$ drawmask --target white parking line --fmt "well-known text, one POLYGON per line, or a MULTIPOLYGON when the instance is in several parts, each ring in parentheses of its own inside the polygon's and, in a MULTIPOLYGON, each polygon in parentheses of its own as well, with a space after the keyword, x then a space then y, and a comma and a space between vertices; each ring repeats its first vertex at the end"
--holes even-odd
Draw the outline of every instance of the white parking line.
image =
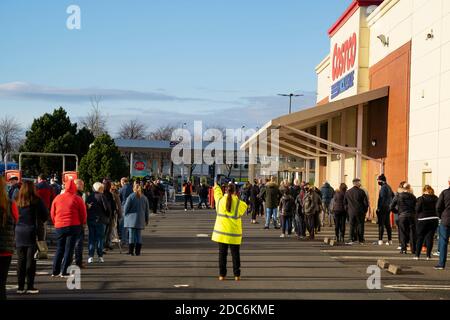
POLYGON ((450 286, 446 285, 414 285, 404 284, 401 284, 397 285, 388 285, 383 287, 392 289, 409 290, 418 290, 416 289, 425 290, 450 290, 450 286))
POLYGON ((400 257, 388 256, 390 257, 382 256, 331 256, 332 259, 336 259, 357 260, 371 260, 384 259, 397 260, 401 260, 416 261, 414 260, 412 255, 409 257, 400 257))

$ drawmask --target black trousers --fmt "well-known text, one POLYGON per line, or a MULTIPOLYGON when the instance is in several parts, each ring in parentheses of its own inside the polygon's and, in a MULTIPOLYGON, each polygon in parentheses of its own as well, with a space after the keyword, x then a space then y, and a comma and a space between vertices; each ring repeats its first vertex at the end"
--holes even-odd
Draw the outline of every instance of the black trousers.
POLYGON ((434 235, 439 223, 437 219, 433 219, 431 220, 417 221, 417 239, 416 256, 420 257, 421 252, 423 244, 425 243, 427 250, 427 257, 431 257, 432 250, 433 246, 434 235))
POLYGON ((152 210, 154 214, 156 214, 158 209, 159 199, 160 198, 155 197, 154 199, 153 197, 152 206, 152 210))
POLYGON ((400 215, 398 224, 399 224, 400 235, 400 239, 402 250, 402 251, 406 251, 409 242, 411 246, 411 250, 412 254, 415 254, 417 245, 416 242, 416 230, 415 219, 414 217, 409 215, 405 216, 406 215, 400 215))
POLYGON ((190 195, 184 195, 184 205, 185 209, 187 209, 187 205, 188 201, 190 202, 190 206, 192 210, 193 208, 193 202, 192 195, 188 194, 190 195))
POLYGON ((339 241, 344 241, 345 239, 346 222, 347 216, 345 212, 336 212, 334 213, 335 227, 335 231, 336 239, 339 241))
POLYGON ((353 242, 359 241, 360 242, 364 242, 364 230, 365 224, 364 226, 365 220, 365 215, 351 214, 350 216, 349 214, 350 230, 350 240, 353 242))
POLYGON ((219 268, 220 276, 225 277, 227 274, 227 262, 228 248, 230 248, 231 254, 232 255, 233 269, 234 276, 239 277, 240 277, 241 273, 240 266, 240 245, 236 245, 221 243, 219 243, 219 268))
POLYGON ((305 215, 306 228, 309 234, 310 239, 314 239, 315 235, 315 231, 316 215, 314 214, 312 215, 305 215))
POLYGON ((379 240, 383 240, 384 232, 385 227, 386 231, 388 236, 388 241, 392 241, 392 229, 390 221, 390 211, 388 210, 382 210, 377 212, 378 222, 379 240))
POLYGON ((6 283, 7 281, 8 273, 12 258, 11 256, 0 256, 0 301, 2 300, 6 300, 6 283))
POLYGON ((251 216, 252 220, 256 220, 256 217, 259 212, 258 213, 259 209, 259 202, 257 201, 252 201, 250 202, 251 212, 251 216))
POLYGON ((27 284, 27 289, 31 289, 34 288, 34 283, 36 271, 36 261, 34 258, 37 249, 36 246, 26 246, 22 247, 17 247, 17 254, 18 258, 17 267, 18 290, 25 290, 25 280, 27 284))
POLYGON ((77 266, 81 267, 83 262, 83 247, 85 234, 84 229, 84 227, 82 227, 82 229, 76 241, 75 248, 75 262, 77 266))

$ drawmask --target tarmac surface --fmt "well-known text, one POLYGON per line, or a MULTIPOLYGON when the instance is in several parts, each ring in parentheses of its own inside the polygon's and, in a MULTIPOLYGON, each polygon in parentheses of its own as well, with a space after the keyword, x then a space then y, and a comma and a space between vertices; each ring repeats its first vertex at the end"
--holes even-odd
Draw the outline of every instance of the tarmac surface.
POLYGON ((232 299, 272 300, 281 299, 398 300, 413 299, 450 300, 450 268, 441 272, 433 269, 437 262, 437 256, 431 261, 414 261, 412 255, 399 255, 396 237, 393 246, 379 246, 372 243, 377 240, 376 224, 366 223, 366 245, 329 246, 322 241, 324 237, 331 237, 335 234, 332 228, 325 228, 314 241, 298 240, 293 236, 289 238, 280 238, 280 230, 263 230, 263 219, 258 217, 260 224, 251 225, 249 216, 244 216, 244 239, 241 249, 242 271, 242 282, 233 281, 231 255, 228 264, 229 275, 226 281, 218 282, 218 246, 210 238, 215 219, 213 210, 198 210, 186 212, 178 209, 151 216, 149 225, 143 233, 144 243, 141 256, 126 256, 127 247, 120 254, 118 247, 104 255, 105 263, 94 263, 81 271, 81 290, 71 290, 67 289, 67 279, 50 277, 54 247, 50 247, 50 260, 39 260, 35 286, 42 292, 37 295, 16 295, 16 259, 14 259, 8 279, 8 299, 89 299, 232 299), (369 290, 367 286, 367 268, 375 264, 380 257, 402 267, 402 274, 392 275, 381 269, 381 289, 369 290))

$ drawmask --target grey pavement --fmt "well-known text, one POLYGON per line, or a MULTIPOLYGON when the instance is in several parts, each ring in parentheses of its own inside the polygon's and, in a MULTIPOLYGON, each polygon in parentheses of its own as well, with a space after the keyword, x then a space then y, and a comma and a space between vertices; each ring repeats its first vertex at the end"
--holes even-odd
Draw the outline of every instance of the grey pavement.
POLYGON ((395 246, 376 246, 371 243, 377 239, 376 225, 368 223, 366 233, 368 242, 364 245, 330 247, 323 242, 323 237, 333 236, 332 228, 327 228, 313 241, 301 241, 294 238, 280 238, 279 230, 263 230, 263 224, 251 225, 250 217, 244 216, 244 239, 241 249, 242 271, 242 281, 236 282, 232 279, 231 256, 229 256, 229 276, 226 281, 218 282, 218 246, 210 238, 215 218, 214 212, 210 210, 199 210, 193 211, 173 210, 152 217, 145 232, 142 257, 129 256, 116 249, 105 254, 105 264, 94 263, 81 271, 81 290, 67 290, 66 279, 50 279, 51 260, 39 261, 36 285, 42 292, 37 295, 16 295, 15 263, 8 280, 10 299, 238 299, 356 299, 361 300, 450 299, 450 270, 436 271, 432 268, 437 261, 413 261, 411 255, 400 255, 395 246), (381 273, 382 289, 370 291, 367 287, 367 267, 376 264, 378 257, 383 257, 391 262, 400 264, 405 272, 400 275, 390 275, 384 269, 381 273))

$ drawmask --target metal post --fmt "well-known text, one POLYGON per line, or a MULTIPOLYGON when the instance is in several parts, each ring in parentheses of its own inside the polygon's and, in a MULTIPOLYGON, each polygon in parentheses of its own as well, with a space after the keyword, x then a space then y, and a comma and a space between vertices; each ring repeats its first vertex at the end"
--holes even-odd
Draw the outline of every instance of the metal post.
POLYGON ((134 154, 133 150, 130 154, 130 178, 131 180, 133 176, 132 172, 133 174, 133 168, 134 158, 134 154))
POLYGON ((62 170, 63 168, 62 172, 64 173, 66 171, 65 168, 66 160, 65 162, 65 157, 63 154, 62 158, 63 162, 62 170))
MULTIPOLYGON (((326 180, 330 181, 331 175, 331 155, 329 152, 327 155, 327 161, 326 176, 326 180)), ((328 129, 327 139, 330 141, 332 141, 332 118, 328 119, 327 127, 328 129)), ((330 146, 328 146, 328 150, 331 152, 332 151, 330 146)))
POLYGON ((289 98, 290 97, 289 112, 290 115, 291 113, 292 99, 293 95, 294 94, 290 94, 289 98))
POLYGON ((357 108, 357 149, 356 162, 355 177, 361 179, 362 169, 362 155, 363 133, 363 110, 364 112, 363 104, 359 104, 357 108))

